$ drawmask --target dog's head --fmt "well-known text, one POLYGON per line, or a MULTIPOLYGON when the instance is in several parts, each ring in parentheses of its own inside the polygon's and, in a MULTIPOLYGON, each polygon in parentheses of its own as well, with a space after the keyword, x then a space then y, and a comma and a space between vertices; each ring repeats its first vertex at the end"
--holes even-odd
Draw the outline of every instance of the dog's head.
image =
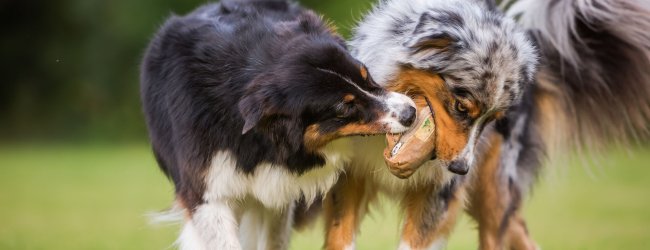
POLYGON ((434 157, 447 166, 450 171, 465 175, 474 162, 474 151, 480 134, 486 124, 504 115, 505 111, 521 98, 524 84, 532 80, 537 58, 534 48, 524 32, 511 20, 498 13, 492 12, 472 1, 429 1, 436 4, 431 4, 420 1, 392 1, 377 9, 357 30, 356 38, 352 44, 360 58, 372 69, 384 70, 379 81, 393 90, 411 95, 422 95, 428 98, 435 115, 436 133, 434 157), (406 9, 401 5, 424 4, 406 9), (393 36, 389 40, 381 34, 393 36), (388 17, 393 21, 380 20, 388 17), (381 38, 372 38, 376 34, 381 38))
POLYGON ((295 45, 270 68, 260 74, 248 85, 238 106, 244 120, 243 135, 253 130, 269 135, 277 140, 283 142, 293 150, 303 150, 314 152, 334 139, 345 136, 403 132, 410 126, 415 118, 415 110, 413 101, 405 95, 388 91, 375 83, 364 65, 349 55, 343 44, 339 40, 313 36, 295 45))

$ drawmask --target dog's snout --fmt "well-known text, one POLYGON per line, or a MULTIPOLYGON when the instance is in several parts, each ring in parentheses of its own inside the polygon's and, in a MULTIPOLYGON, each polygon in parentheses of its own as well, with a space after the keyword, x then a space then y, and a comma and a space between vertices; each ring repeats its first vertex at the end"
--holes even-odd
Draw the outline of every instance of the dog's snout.
POLYGON ((414 122, 416 118, 415 104, 412 99, 405 95, 394 92, 388 92, 388 94, 384 96, 384 115, 381 119, 388 133, 399 133, 407 131, 414 122))
POLYGON ((461 160, 457 160, 453 161, 449 164, 448 169, 450 172, 461 175, 465 175, 467 174, 469 170, 469 166, 465 161, 461 160))
POLYGON ((416 118, 416 110, 415 108, 411 106, 407 106, 404 111, 401 112, 399 116, 399 122, 403 125, 408 127, 412 125, 416 118))

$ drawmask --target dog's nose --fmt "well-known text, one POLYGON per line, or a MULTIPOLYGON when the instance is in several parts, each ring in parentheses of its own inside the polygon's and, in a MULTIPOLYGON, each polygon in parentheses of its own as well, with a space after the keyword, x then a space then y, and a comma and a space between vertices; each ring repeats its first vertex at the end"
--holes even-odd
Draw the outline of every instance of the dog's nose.
POLYGON ((404 111, 400 113, 399 118, 399 122, 403 125, 407 127, 411 126, 415 120, 416 116, 416 110, 414 107, 410 106, 408 106, 404 111))
POLYGON ((452 161, 450 165, 448 166, 448 170, 453 173, 461 175, 465 175, 467 174, 469 170, 469 166, 468 165, 465 161, 459 160, 454 160, 456 161, 452 161))

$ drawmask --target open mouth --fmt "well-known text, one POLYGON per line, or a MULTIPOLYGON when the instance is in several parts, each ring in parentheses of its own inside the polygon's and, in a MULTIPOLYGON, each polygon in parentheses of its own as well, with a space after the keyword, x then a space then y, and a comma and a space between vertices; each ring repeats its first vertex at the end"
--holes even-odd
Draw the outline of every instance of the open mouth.
POLYGON ((436 136, 435 129, 436 129, 433 110, 429 101, 425 96, 418 96, 414 98, 423 98, 426 105, 417 107, 417 117, 412 128, 403 133, 397 134, 386 134, 387 142, 387 146, 384 151, 384 159, 391 173, 400 178, 408 178, 425 162, 431 159, 435 149, 435 140, 436 136))

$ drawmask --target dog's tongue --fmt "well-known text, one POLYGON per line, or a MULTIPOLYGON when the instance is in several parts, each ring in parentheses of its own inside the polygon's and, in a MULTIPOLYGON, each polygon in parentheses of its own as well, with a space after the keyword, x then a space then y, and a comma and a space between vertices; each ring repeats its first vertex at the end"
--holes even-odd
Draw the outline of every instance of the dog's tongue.
POLYGON ((418 107, 418 115, 413 127, 403 134, 387 134, 387 146, 384 151, 384 159, 391 173, 400 178, 406 178, 412 175, 422 163, 430 159, 435 148, 435 126, 434 117, 429 106, 418 107))

